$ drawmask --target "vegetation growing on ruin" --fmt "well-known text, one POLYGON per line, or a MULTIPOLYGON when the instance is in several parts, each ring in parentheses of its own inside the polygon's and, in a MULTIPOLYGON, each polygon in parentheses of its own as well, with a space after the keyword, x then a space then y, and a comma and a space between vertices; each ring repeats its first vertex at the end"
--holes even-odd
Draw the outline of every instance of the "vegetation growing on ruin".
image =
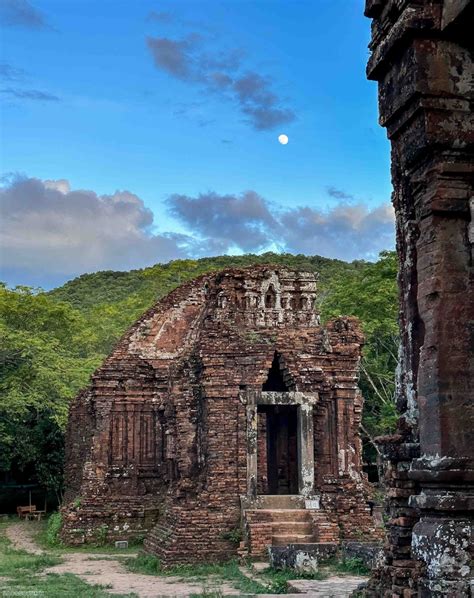
POLYGON ((55 512, 50 515, 47 521, 46 534, 46 542, 49 547, 59 547, 61 544, 60 536, 60 532, 62 525, 62 516, 60 512, 55 512))
MULTIPOLYGON (((101 272, 81 276, 50 292, 21 287, 10 289, 0 286, 0 333, 2 340, 0 359, 0 472, 10 472, 24 483, 36 482, 60 500, 62 489, 62 469, 65 426, 69 402, 79 389, 87 385, 90 375, 108 353, 122 333, 147 308, 177 286, 201 274, 232 266, 244 267, 257 263, 276 263, 319 273, 320 307, 324 319, 337 315, 355 315, 361 319, 367 339, 362 365, 361 386, 365 400, 363 428, 366 439, 392 431, 395 419, 393 395, 397 347, 397 326, 396 253, 384 252, 376 263, 358 262, 349 263, 315 256, 277 254, 226 256, 196 260, 179 260, 129 272, 101 272)), ((374 445, 365 456, 375 460, 374 445)))

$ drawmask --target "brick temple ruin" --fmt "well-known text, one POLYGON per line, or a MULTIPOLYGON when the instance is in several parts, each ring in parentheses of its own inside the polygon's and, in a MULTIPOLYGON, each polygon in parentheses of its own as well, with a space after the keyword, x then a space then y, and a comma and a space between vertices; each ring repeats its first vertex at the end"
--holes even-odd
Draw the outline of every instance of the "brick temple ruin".
POLYGON ((470 0, 366 0, 366 16, 373 18, 368 77, 379 82, 380 123, 386 128, 392 149, 393 200, 397 222, 397 246, 400 259, 401 345, 397 402, 401 414, 396 435, 379 439, 387 461, 388 505, 388 535, 383 566, 375 572, 366 594, 377 598, 444 597, 461 598, 473 595, 472 571, 474 492, 474 252, 474 1, 470 0))
POLYGON ((252 556, 265 554, 268 546, 333 544, 343 540, 380 538, 381 531, 374 522, 369 503, 369 486, 361 469, 361 443, 358 435, 363 401, 357 385, 362 336, 357 319, 348 317, 334 318, 322 327, 316 307, 317 288, 315 275, 269 265, 211 273, 181 286, 151 308, 132 326, 93 377, 91 386, 77 397, 71 408, 67 434, 66 481, 63 539, 72 544, 94 541, 99 537, 112 541, 144 536, 146 550, 159 556, 166 563, 220 560, 236 555, 239 535, 244 535, 240 548, 252 556))

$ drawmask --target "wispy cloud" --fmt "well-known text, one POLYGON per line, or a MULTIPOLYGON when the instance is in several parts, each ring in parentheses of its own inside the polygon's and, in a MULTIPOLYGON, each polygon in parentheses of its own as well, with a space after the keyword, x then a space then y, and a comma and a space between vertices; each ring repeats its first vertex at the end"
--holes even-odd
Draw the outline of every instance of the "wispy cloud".
POLYGON ((17 68, 8 63, 2 62, 0 65, 0 76, 3 80, 8 81, 14 82, 23 81, 26 76, 26 72, 22 69, 17 68))
POLYGON ((333 186, 327 186, 326 189, 328 195, 333 198, 340 200, 350 201, 354 201, 355 199, 353 195, 349 194, 344 191, 337 188, 333 186))
POLYGON ((5 26, 26 28, 35 30, 46 29, 50 28, 43 13, 36 8, 27 0, 3 0, 0 4, 0 20, 5 26))
POLYGON ((152 11, 147 15, 147 20, 150 21, 164 24, 168 24, 174 21, 174 16, 172 13, 164 11, 152 11))
POLYGON ((17 99, 24 100, 28 100, 45 102, 57 102, 61 100, 58 96, 45 92, 37 90, 31 89, 5 88, 4 89, 0 89, 0 93, 8 95, 17 99))
POLYGON ((199 33, 193 32, 178 39, 166 37, 147 37, 147 44, 150 49, 156 68, 175 78, 232 102, 244 116, 244 120, 256 130, 269 130, 286 123, 292 122, 296 117, 294 111, 286 106, 274 90, 271 77, 247 68, 244 63, 245 55, 241 49, 223 50, 211 49, 208 40, 199 33))

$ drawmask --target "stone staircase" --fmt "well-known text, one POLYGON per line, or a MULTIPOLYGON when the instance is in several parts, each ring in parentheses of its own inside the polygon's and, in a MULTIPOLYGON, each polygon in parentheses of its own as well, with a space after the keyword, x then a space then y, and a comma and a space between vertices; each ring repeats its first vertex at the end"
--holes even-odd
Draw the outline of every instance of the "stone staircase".
POLYGON ((329 522, 325 513, 320 510, 306 509, 304 497, 293 495, 266 495, 258 497, 252 505, 243 505, 243 512, 247 534, 247 546, 251 556, 261 556, 266 554, 268 546, 307 545, 322 542, 334 541, 332 537, 338 530, 332 530, 333 524, 329 522), (332 534, 330 539, 328 532, 332 534))
POLYGON ((309 512, 303 509, 274 509, 265 511, 270 514, 272 531, 272 545, 277 546, 284 546, 290 544, 301 544, 312 543, 316 541, 313 531, 313 526, 311 517, 309 512))

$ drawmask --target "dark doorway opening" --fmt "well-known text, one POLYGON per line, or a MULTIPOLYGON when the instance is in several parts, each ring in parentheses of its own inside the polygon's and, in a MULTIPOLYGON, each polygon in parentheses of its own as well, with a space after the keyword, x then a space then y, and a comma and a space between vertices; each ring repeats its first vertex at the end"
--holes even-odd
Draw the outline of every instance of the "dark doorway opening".
POLYGON ((264 391, 282 392, 286 392, 289 390, 285 382, 280 368, 279 357, 278 353, 275 352, 272 364, 268 374, 267 381, 263 384, 262 389, 264 391))
POLYGON ((258 443, 257 456, 258 490, 259 494, 298 494, 298 461, 297 438, 297 405, 276 406, 272 405, 260 405, 258 409, 258 443))

